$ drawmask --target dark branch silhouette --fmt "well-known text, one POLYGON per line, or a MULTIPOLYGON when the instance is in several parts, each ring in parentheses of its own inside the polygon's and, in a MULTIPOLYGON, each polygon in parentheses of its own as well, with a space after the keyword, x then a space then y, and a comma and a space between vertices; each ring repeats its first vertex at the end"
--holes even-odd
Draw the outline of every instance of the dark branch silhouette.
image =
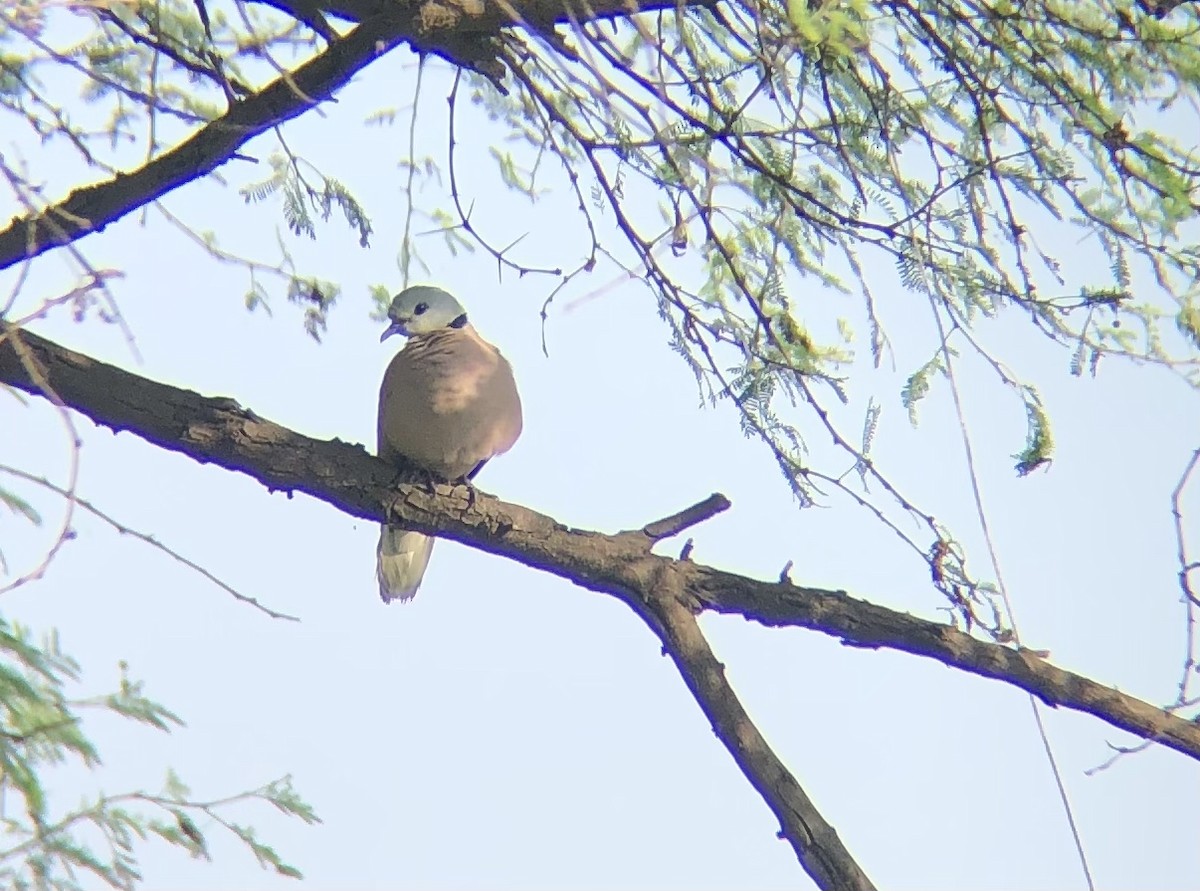
MULTIPOLYGON (((874 888, 796 780, 755 727, 726 680, 697 623, 698 602, 690 595, 690 582, 680 563, 650 553, 655 538, 642 529, 607 535, 568 528, 549 517, 460 486, 397 483, 396 467, 370 455, 360 446, 312 439, 262 419, 230 399, 212 398, 152 381, 61 347, 34 334, 0 323, 0 381, 77 409, 97 423, 117 431, 129 431, 159 446, 254 477, 273 491, 305 492, 363 519, 381 521, 389 517, 419 531, 434 533, 546 570, 592 590, 613 595, 631 607, 659 637, 731 755, 780 820, 781 833, 820 888, 864 890, 874 888)), ((720 495, 663 522, 678 524, 680 515, 718 512, 728 502, 720 495)))
MULTIPOLYGON (((255 137, 329 99, 357 73, 402 42, 416 50, 438 54, 457 66, 480 71, 498 81, 505 71, 494 40, 503 27, 518 25, 540 28, 562 21, 611 18, 630 15, 630 6, 620 0, 600 0, 581 10, 553 0, 473 0, 426 0, 420 4, 379 3, 381 10, 342 38, 333 40, 323 52, 244 99, 233 102, 225 114, 205 125, 174 148, 154 158, 133 172, 75 190, 63 199, 41 211, 14 218, 0 233, 0 270, 103 229, 125 215, 210 172, 235 157, 242 146, 255 137)), ((670 0, 651 0, 639 6, 638 12, 676 7, 670 0)), ((316 3, 271 4, 301 10, 318 7, 316 3)), ((708 5, 709 0, 692 0, 691 5, 708 5)))
MULTIPOLYGON (((1200 725, 1049 663, 1038 651, 986 642, 954 627, 904 614, 836 591, 793 584, 790 560, 776 581, 758 581, 693 562, 690 539, 676 560, 652 553, 653 546, 730 507, 720 494, 639 528, 610 534, 568 528, 550 517, 454 485, 431 488, 397 480, 396 468, 347 443, 318 441, 265 420, 235 403, 160 384, 68 350, 0 320, 0 380, 80 412, 100 424, 204 462, 245 473, 273 491, 304 492, 358 518, 397 522, 538 568, 624 602, 652 629, 733 759, 772 810, 803 868, 821 888, 869 889, 871 882, 747 714, 697 624, 702 610, 743 616, 766 626, 800 626, 833 636, 849 646, 900 650, 1017 687, 1048 703, 1092 714, 1111 725, 1200 760, 1200 725)), ((558 113, 559 81, 543 83, 522 68, 510 40, 512 28, 533 31, 565 59, 578 59, 555 24, 578 26, 589 21, 698 6, 716 9, 715 0, 411 0, 259 0, 295 18, 324 38, 324 50, 260 89, 225 81, 228 110, 134 172, 82 187, 12 220, 0 233, 0 270, 74 242, 237 158, 250 140, 328 100, 374 60, 402 44, 487 76, 501 91, 510 72, 533 101, 549 139, 556 140, 554 124, 581 150, 623 231, 645 262, 645 273, 678 309, 684 337, 711 359, 705 335, 722 340, 657 264, 652 249, 623 214, 620 180, 610 181, 600 157, 629 150, 625 136, 578 125, 558 113), (343 37, 329 19, 355 23, 343 37)), ((652 133, 659 130, 652 109, 660 102, 684 124, 724 148, 733 164, 759 171, 788 213, 820 233, 827 229, 915 264, 913 245, 957 257, 959 240, 896 243, 903 225, 936 218, 938 198, 988 174, 996 186, 997 221, 1010 233, 1025 287, 1000 296, 1039 307, 1022 258, 1024 229, 1008 202, 1009 177, 980 123, 985 166, 927 138, 940 189, 887 223, 821 201, 797 179, 775 171, 738 121, 747 106, 723 109, 709 91, 711 117, 680 106, 670 90, 629 66, 626 71, 655 102, 629 102, 652 133)), ((933 64, 956 81, 983 123, 992 112, 1022 133, 940 27, 940 13, 902 3, 885 6, 928 46, 933 64)), ((687 191, 710 244, 779 356, 789 354, 745 269, 721 242, 710 198, 687 191)), ((1091 137, 1107 149, 1122 179, 1154 190, 1156 182, 1117 158, 1139 146, 1092 109, 1091 137)), ((895 98, 888 90, 854 86, 878 121, 882 145, 901 134, 881 111, 895 98)), ((831 133, 864 206, 868 195, 843 143, 843 126, 826 87, 831 133)), ((699 75, 664 50, 660 59, 681 81, 711 90, 707 67, 690 58, 699 75)), ((1150 254, 1159 249, 1097 216, 1068 189, 1067 193, 1088 220, 1150 254)), ((762 89, 788 74, 761 45, 753 63, 762 66, 762 89)), ((620 48, 594 36, 588 47, 613 69, 625 69, 620 48)), ((463 228, 471 233, 470 210, 464 210, 454 179, 453 107, 449 136, 451 192, 463 228)), ((1190 0, 1138 1, 1137 8, 1163 19, 1190 0)), ((968 192, 980 240, 985 242, 985 192, 968 192)), ((836 441, 869 470, 871 464, 828 423, 816 399, 806 395, 836 441)), ((202 76, 217 75, 201 63, 154 43, 184 69, 202 76)), ((655 138, 671 173, 686 183, 679 161, 655 138)), ((757 420, 754 427, 793 474, 797 472, 757 420)), ((555 150, 566 165, 582 211, 585 199, 564 150, 555 150)), ((797 373, 801 388, 810 373, 770 355, 768 362, 797 373)), ((762 41, 764 8, 746 7, 762 41)), ((212 37, 204 0, 194 0, 206 32, 212 37)), ((674 209, 685 249, 687 228, 678 201, 674 209)), ((1136 35, 1136 22, 1121 12, 1119 25, 1136 35)), ((1072 92, 1056 80, 1038 87, 1072 92)), ((529 272, 489 247, 496 259, 529 272)), ((1192 568, 1179 546, 1183 574, 1192 568)), ((879 477, 904 508, 912 508, 879 477)), ((782 134, 767 128, 766 143, 782 134)))
MULTIPOLYGON (((849 646, 892 649, 932 658, 952 667, 1006 683, 1037 696, 1048 704, 1091 714, 1113 726, 1200 760, 1200 725, 1050 663, 1035 652, 986 642, 948 625, 922 619, 849 596, 846 592, 750 578, 650 552, 663 529, 720 511, 726 502, 718 495, 649 527, 610 534, 572 529, 550 517, 461 487, 439 486, 436 491, 396 481, 396 468, 369 455, 362 446, 313 439, 258 417, 230 399, 206 397, 144 378, 61 347, 26 330, 0 329, 0 381, 62 403, 116 431, 129 431, 160 447, 252 476, 272 491, 303 492, 354 516, 373 521, 392 520, 555 574, 589 590, 610 594, 628 604, 656 630, 685 675, 705 658, 675 650, 689 639, 676 623, 682 609, 691 615, 706 610, 743 616, 768 626, 800 626, 832 635, 849 646)), ((751 772, 740 753, 741 739, 724 735, 744 719, 731 715, 721 737, 760 791, 775 781, 751 772)), ((768 798, 787 834, 796 826, 777 799, 768 798)), ((687 677, 695 693, 699 681, 687 677)))

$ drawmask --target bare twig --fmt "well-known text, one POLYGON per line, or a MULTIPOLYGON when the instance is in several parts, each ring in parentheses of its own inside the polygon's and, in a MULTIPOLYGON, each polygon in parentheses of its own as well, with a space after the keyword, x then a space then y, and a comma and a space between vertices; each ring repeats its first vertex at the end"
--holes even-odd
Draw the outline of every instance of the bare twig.
POLYGON ((673 536, 730 508, 731 504, 725 496, 715 492, 706 499, 665 518, 647 524, 642 530, 646 536, 655 541, 673 536))
MULTIPOLYGON (((547 516, 479 493, 472 506, 421 487, 404 487, 405 498, 396 499, 395 467, 368 455, 360 446, 314 440, 255 416, 228 399, 213 399, 138 376, 66 349, 25 330, 18 335, 23 347, 35 355, 48 383, 64 402, 103 426, 129 431, 160 447, 250 475, 272 490, 304 492, 350 515, 375 522, 394 522, 533 565, 593 590, 625 597, 631 591, 649 591, 665 567, 682 576, 681 585, 699 608, 746 617, 765 625, 804 627, 831 635, 851 646, 893 649, 937 660, 949 666, 1026 690, 1045 702, 1090 714, 1116 727, 1200 760, 1200 725, 1046 661, 1031 649, 1018 650, 978 639, 955 628, 850 597, 845 592, 755 580, 696 563, 652 555, 628 533, 611 535, 571 529, 547 516)), ((12 336, 0 341, 0 381, 37 395, 43 393, 16 352, 12 336)))
POLYGON ((1172 514, 1177 546, 1178 580, 1185 611, 1185 654, 1176 704, 1182 704, 1189 699, 1190 684, 1196 668, 1196 631, 1197 611, 1200 607, 1200 601, 1191 582, 1191 574, 1200 569, 1200 562, 1190 561, 1184 527, 1183 495, 1200 461, 1200 447, 1191 455, 1171 495, 1172 514))
POLYGON ((447 99, 449 110, 448 139, 448 162, 451 196, 457 214, 459 218, 458 226, 473 237, 483 248, 496 259, 498 271, 508 267, 521 276, 532 273, 560 276, 564 273, 560 267, 529 267, 512 260, 508 256, 508 251, 519 242, 520 238, 503 248, 496 248, 489 243, 471 222, 471 209, 463 207, 457 181, 455 157, 457 142, 455 133, 456 103, 458 89, 463 71, 459 69, 456 73, 452 87, 447 99))
POLYGON ((236 599, 259 610, 272 618, 299 621, 298 617, 273 610, 260 603, 257 599, 243 594, 202 566, 187 558, 150 535, 132 528, 118 521, 86 500, 73 495, 69 490, 60 487, 46 479, 10 466, 0 464, 0 471, 40 486, 74 503, 106 523, 121 534, 131 536, 158 550, 202 576, 228 593, 236 599))

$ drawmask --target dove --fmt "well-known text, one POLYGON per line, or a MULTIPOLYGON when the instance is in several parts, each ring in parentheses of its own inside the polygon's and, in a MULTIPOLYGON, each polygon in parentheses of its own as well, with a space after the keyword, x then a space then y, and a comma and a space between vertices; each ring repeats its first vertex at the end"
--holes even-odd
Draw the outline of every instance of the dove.
MULTIPOLYGON (((495 347, 482 338, 468 320, 465 309, 450 293, 424 284, 407 288, 394 297, 387 314, 390 324, 380 337, 381 342, 398 333, 408 340, 387 367, 380 390, 378 420, 378 457, 398 465, 413 465, 449 482, 470 481, 488 460, 511 449, 522 430, 522 409, 511 366, 495 347)), ((434 539, 425 534, 393 526, 383 525, 377 552, 377 574, 382 601, 409 601, 417 591, 431 555, 434 539)))

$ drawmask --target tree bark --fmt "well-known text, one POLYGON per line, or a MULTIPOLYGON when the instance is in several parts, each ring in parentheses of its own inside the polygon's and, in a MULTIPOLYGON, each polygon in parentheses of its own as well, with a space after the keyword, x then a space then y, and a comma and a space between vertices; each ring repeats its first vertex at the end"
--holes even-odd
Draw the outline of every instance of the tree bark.
POLYGON ((249 140, 325 101, 374 60, 404 42, 418 52, 432 52, 461 67, 478 70, 497 81, 505 74, 494 40, 503 28, 529 26, 541 28, 561 22, 602 19, 679 6, 707 5, 713 0, 648 0, 637 7, 620 0, 597 0, 577 7, 566 0, 427 0, 412 4, 393 2, 378 4, 384 9, 327 46, 326 50, 251 95, 232 103, 224 115, 206 124, 174 148, 156 157, 131 173, 77 189, 53 205, 15 218, 0 233, 0 270, 103 229, 120 218, 230 161, 249 140))
POLYGON ((549 572, 587 589, 618 597, 646 619, 645 605, 666 596, 693 614, 706 610, 742 616, 768 626, 799 626, 833 636, 849 646, 892 649, 938 660, 948 666, 1010 684, 1053 705, 1088 713, 1118 728, 1200 760, 1200 725, 1050 663, 1033 651, 983 641, 953 627, 889 609, 834 590, 748 578, 684 559, 673 559, 652 553, 653 544, 725 509, 729 503, 720 495, 643 528, 610 534, 570 528, 548 516, 462 487, 440 486, 433 490, 398 480, 395 467, 368 454, 361 445, 313 439, 259 417, 230 399, 209 397, 149 380, 0 323, 0 381, 68 406, 114 431, 129 431, 155 445, 253 477, 272 491, 303 492, 351 515, 376 522, 390 520, 549 572))
POLYGON ((821 888, 872 891, 873 885, 796 780, 751 722, 702 635, 695 616, 700 607, 689 595, 682 563, 651 554, 653 543, 729 507, 720 496, 644 528, 610 535, 570 529, 546 516, 460 486, 397 483, 398 468, 368 454, 362 446, 314 440, 265 420, 228 399, 207 397, 134 375, 0 322, 0 381, 73 408, 116 432, 129 431, 156 445, 254 477, 272 491, 308 493, 352 515, 372 521, 402 521, 405 526, 463 542, 559 575, 585 588, 613 595, 630 606, 657 634, 727 750, 776 815, 801 865, 821 888))
POLYGON ((302 492, 360 519, 396 522, 517 561, 623 601, 654 630, 734 760, 780 821, 781 833, 819 886, 867 890, 871 883, 744 711, 695 621, 699 611, 710 610, 743 616, 769 626, 799 626, 834 636, 849 646, 886 647, 939 660, 946 665, 1011 684, 1051 704, 1089 713, 1110 724, 1200 760, 1200 725, 1051 664, 1035 653, 978 640, 960 630, 855 599, 844 592, 747 578, 683 559, 652 554, 654 544, 729 507, 720 495, 638 529, 608 534, 570 528, 545 515, 460 486, 418 486, 397 479, 397 468, 341 440, 322 442, 258 417, 232 400, 209 397, 156 382, 69 350, 34 334, 0 324, 0 381, 72 408, 113 431, 130 431, 156 446, 251 476, 271 491, 302 492))

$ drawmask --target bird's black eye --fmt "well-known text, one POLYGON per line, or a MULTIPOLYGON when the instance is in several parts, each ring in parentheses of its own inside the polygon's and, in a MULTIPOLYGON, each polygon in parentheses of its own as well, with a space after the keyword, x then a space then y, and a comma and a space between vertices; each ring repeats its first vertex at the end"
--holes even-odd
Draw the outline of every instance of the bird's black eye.
POLYGON ((414 315, 420 315, 425 313, 429 308, 427 303, 422 302, 417 304, 414 308, 414 315))

